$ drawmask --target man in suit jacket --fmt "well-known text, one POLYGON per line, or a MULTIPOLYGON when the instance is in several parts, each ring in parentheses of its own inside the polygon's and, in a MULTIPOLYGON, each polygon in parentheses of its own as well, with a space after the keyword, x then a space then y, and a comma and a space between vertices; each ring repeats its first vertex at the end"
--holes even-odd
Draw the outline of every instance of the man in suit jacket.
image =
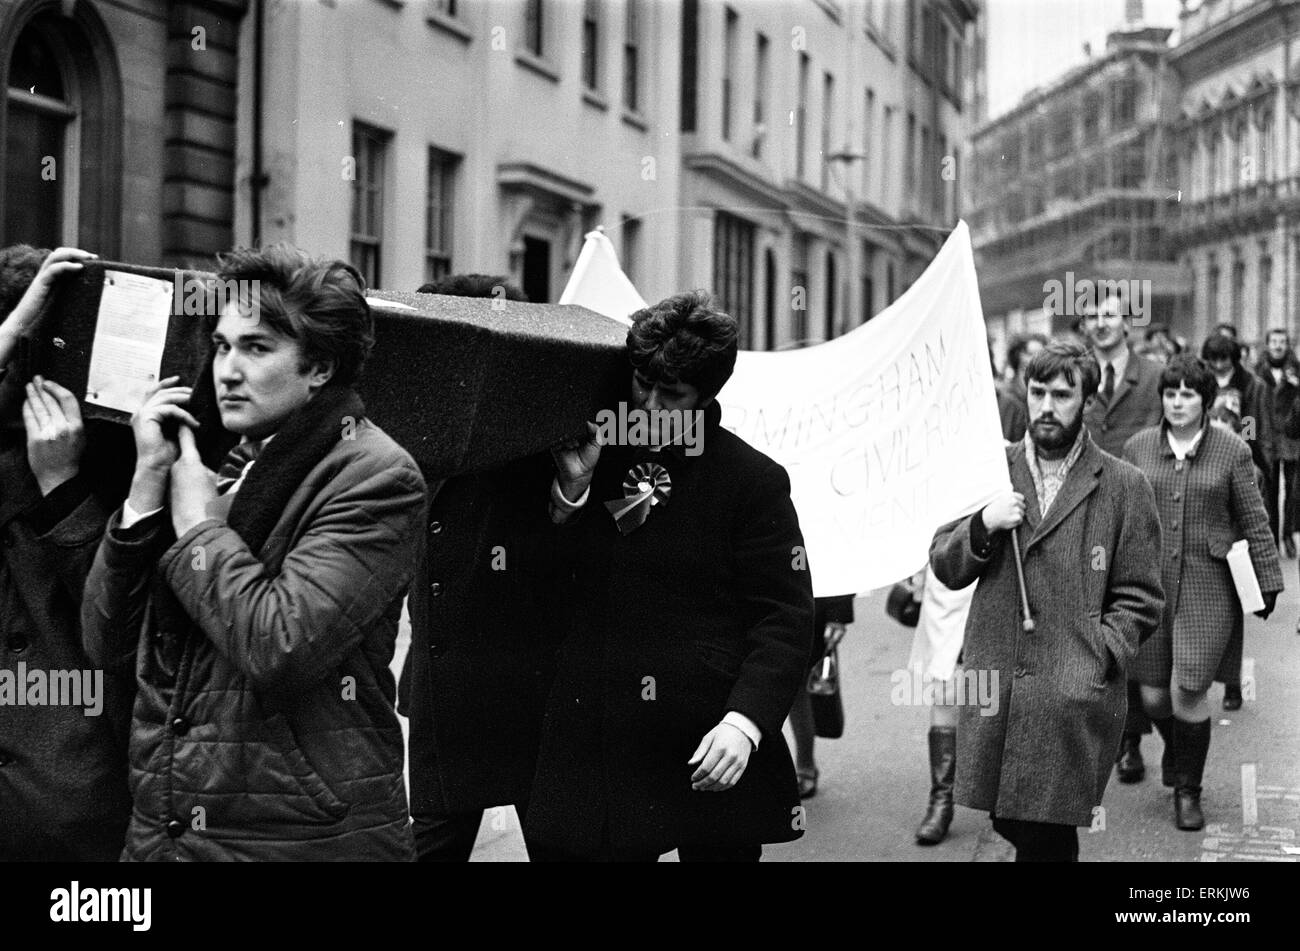
POLYGON ((1273 435, 1272 470, 1267 473, 1272 490, 1262 487, 1273 533, 1281 537, 1288 559, 1297 557, 1294 534, 1297 529, 1298 501, 1300 497, 1300 442, 1285 433, 1285 420, 1300 391, 1300 362, 1291 345, 1288 331, 1283 328, 1274 328, 1268 332, 1265 352, 1255 367, 1255 373, 1270 395, 1265 402, 1273 409, 1271 418, 1273 435), (1285 482, 1286 501, 1283 512, 1279 511, 1278 491, 1285 482))
MULTIPOLYGON (((1129 341, 1131 320, 1119 298, 1110 297, 1082 318, 1082 327, 1101 372, 1097 394, 1084 411, 1084 422, 1097 448, 1119 458, 1128 439, 1139 430, 1157 424, 1163 416, 1159 391, 1160 365, 1136 353, 1129 341)), ((1123 783, 1140 782, 1146 774, 1140 747, 1141 737, 1153 729, 1143 710, 1139 683, 1134 679, 1128 683, 1128 714, 1116 763, 1118 778, 1123 783)))
POLYGON ((976 513, 939 528, 930 551, 934 576, 953 589, 976 582, 963 648, 964 670, 988 672, 998 696, 994 712, 967 702, 958 708, 956 802, 991 813, 995 829, 1017 847, 1016 861, 1074 861, 1078 857, 1077 825, 1089 826, 1103 795, 1120 737, 1126 706, 1125 678, 1141 644, 1158 625, 1163 602, 1160 583, 1160 528, 1153 491, 1138 469, 1098 449, 1083 426, 1081 414, 1097 388, 1098 365, 1084 347, 1054 342, 1030 362, 1027 374, 1031 426, 1024 441, 1007 449, 1013 489, 976 513), (1020 531, 1025 589, 1037 628, 1030 634, 1022 629, 1015 557, 1008 532, 1020 531))
POLYGON ((594 425, 593 438, 559 448, 551 510, 573 552, 571 619, 556 662, 556 676, 544 720, 537 772, 524 824, 532 855, 540 845, 548 858, 653 860, 676 847, 682 861, 758 861, 763 843, 795 840, 805 828, 796 777, 781 726, 807 673, 814 630, 812 585, 785 469, 720 426, 721 409, 714 398, 732 372, 737 352, 737 321, 713 309, 706 294, 679 294, 635 314, 628 338, 633 412, 653 412, 662 420, 612 446, 594 425), (661 414, 675 412, 680 425, 665 433, 661 414))

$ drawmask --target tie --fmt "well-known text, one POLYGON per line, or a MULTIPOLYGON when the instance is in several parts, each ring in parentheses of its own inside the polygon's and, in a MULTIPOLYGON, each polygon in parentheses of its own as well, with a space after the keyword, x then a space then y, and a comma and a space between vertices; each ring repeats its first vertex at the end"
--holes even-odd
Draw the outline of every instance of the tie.
POLYGON ((255 441, 241 442, 230 451, 219 468, 217 476, 218 495, 225 495, 238 483, 247 467, 256 459, 264 444, 261 440, 255 441))
POLYGON ((1106 403, 1110 402, 1114 394, 1114 365, 1111 363, 1107 363, 1105 369, 1105 374, 1102 394, 1106 403))

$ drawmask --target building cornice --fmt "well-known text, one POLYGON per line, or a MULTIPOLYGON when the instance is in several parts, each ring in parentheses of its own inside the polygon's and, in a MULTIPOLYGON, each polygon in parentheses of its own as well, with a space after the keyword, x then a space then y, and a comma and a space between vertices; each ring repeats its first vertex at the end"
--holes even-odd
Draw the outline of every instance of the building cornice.
POLYGON ((582 205, 590 205, 595 194, 594 186, 572 179, 533 163, 525 162, 504 162, 497 165, 497 183, 501 188, 540 192, 582 205))
POLYGON ((746 168, 725 154, 714 151, 687 152, 683 157, 683 166, 687 169, 747 195, 757 203, 775 211, 788 209, 789 203, 784 193, 778 186, 746 168))

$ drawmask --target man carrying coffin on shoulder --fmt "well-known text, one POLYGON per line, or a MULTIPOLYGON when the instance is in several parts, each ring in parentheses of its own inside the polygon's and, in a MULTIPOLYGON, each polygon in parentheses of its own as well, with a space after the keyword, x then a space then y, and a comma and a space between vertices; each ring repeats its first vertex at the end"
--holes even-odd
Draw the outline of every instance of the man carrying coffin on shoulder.
POLYGON ((1163 603, 1160 573, 1160 528, 1153 489, 1139 469, 1098 449, 1084 426, 1084 415, 1098 390, 1098 361, 1079 344, 1054 342, 1032 358, 1026 371, 1029 428, 1023 441, 1007 448, 1012 488, 978 512, 939 528, 931 544, 930 561, 935 577, 952 589, 977 582, 963 645, 964 670, 988 676, 999 693, 995 714, 972 704, 959 707, 955 799, 959 804, 990 812, 995 830, 1016 846, 1016 861, 1077 861, 1077 826, 1089 826, 1104 794, 1127 713, 1126 678, 1141 645, 1159 625, 1163 603), (1022 624, 1017 560, 1023 552, 1023 583, 1034 625, 1022 624))
POLYGON ((133 419, 137 459, 129 498, 112 517, 87 582, 81 622, 87 651, 96 662, 117 669, 134 665, 138 688, 130 747, 133 811, 123 858, 134 860, 411 860, 414 854, 403 782, 403 745, 390 669, 402 602, 413 573, 424 508, 425 482, 411 457, 371 422, 352 386, 373 343, 372 321, 360 276, 348 264, 318 262, 287 246, 222 255, 220 276, 241 290, 215 323, 212 372, 223 428, 241 439, 215 477, 200 461, 193 432, 200 424, 184 407, 192 393, 175 378, 160 381, 133 419))
POLYGON ((737 353, 737 321, 713 308, 704 293, 673 296, 636 314, 627 337, 634 419, 624 445, 609 445, 593 423, 591 439, 557 448, 550 509, 573 556, 569 617, 543 726, 536 776, 524 824, 533 857, 554 860, 654 860, 675 848, 683 861, 758 861, 763 843, 791 841, 805 828, 794 769, 780 729, 808 672, 815 603, 786 470, 721 427, 716 395, 732 373, 737 353))

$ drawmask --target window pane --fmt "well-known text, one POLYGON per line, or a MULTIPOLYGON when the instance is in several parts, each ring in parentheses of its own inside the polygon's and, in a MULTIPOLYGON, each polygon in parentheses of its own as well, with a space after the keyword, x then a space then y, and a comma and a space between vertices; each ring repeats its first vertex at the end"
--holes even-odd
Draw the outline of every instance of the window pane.
POLYGON ((13 55, 7 84, 13 88, 19 88, 35 94, 61 100, 66 99, 61 71, 54 51, 35 30, 27 29, 19 36, 13 55))
POLYGON ((54 248, 66 243, 62 238, 62 221, 61 180, 47 181, 42 179, 43 159, 51 155, 62 162, 64 119, 36 113, 11 102, 9 108, 6 140, 5 194, 10 198, 5 204, 4 244, 26 242, 38 247, 54 248))

